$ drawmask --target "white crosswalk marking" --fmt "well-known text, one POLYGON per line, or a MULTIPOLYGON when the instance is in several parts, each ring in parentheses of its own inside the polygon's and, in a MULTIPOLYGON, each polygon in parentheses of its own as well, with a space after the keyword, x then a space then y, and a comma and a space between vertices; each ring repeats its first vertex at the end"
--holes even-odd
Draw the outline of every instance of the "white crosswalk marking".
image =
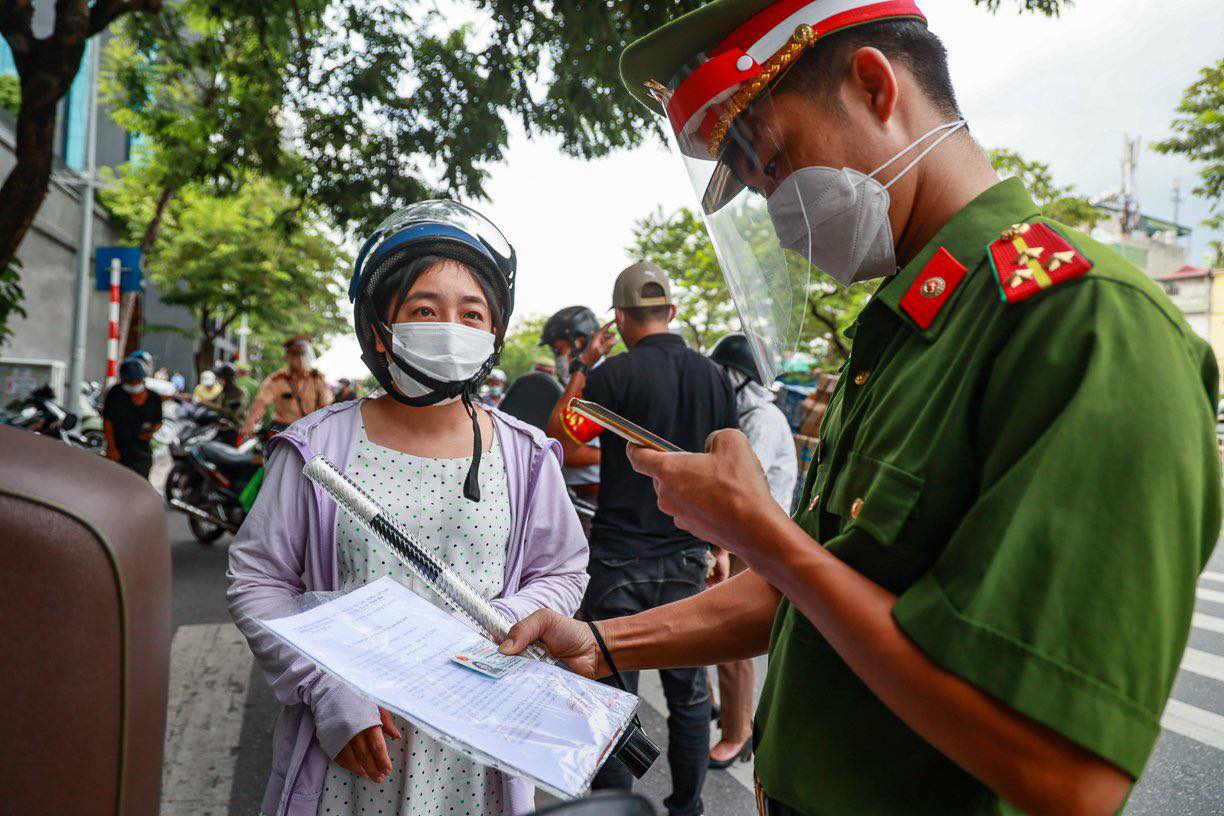
POLYGON ((1224 619, 1203 613, 1194 613, 1192 617, 1192 626, 1198 629, 1220 633, 1224 633, 1224 619))
POLYGON ((1219 750, 1224 750, 1224 716, 1187 704, 1175 699, 1169 699, 1160 724, 1166 729, 1219 750))
POLYGON ((1205 571, 1201 574, 1201 578, 1207 580, 1224 584, 1224 573, 1205 571))
POLYGON ((1181 669, 1215 680, 1224 682, 1224 658, 1205 651, 1192 648, 1186 648, 1181 665, 1181 669))
POLYGON ((1224 604, 1224 591, 1218 591, 1199 587, 1196 592, 1197 599, 1224 604))
POLYGON ((224 816, 228 815, 234 768, 240 743, 243 716, 253 658, 245 640, 232 624, 182 626, 176 631, 172 645, 160 816, 224 816))

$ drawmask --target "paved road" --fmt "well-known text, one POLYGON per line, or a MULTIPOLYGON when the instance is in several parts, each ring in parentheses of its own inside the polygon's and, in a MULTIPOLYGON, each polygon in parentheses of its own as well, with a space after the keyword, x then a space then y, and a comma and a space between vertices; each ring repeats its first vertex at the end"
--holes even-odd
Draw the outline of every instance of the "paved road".
MULTIPOLYGON (((227 538, 208 548, 194 543, 180 514, 169 516, 174 572, 174 646, 165 779, 174 799, 163 798, 163 816, 249 816, 257 813, 270 762, 271 730, 278 707, 229 622, 223 599, 227 538)), ((1201 581, 1193 629, 1181 672, 1164 719, 1165 731, 1126 812, 1138 816, 1205 816, 1224 812, 1224 631, 1224 548, 1220 549, 1201 581)), ((730 772, 711 772, 705 793, 706 811, 713 816, 736 816, 752 812, 750 766, 741 763, 730 772)), ((665 742, 666 735, 661 688, 653 672, 643 676, 643 720, 648 732, 665 742)), ((665 760, 659 761, 638 788, 658 806, 670 788, 665 760)))

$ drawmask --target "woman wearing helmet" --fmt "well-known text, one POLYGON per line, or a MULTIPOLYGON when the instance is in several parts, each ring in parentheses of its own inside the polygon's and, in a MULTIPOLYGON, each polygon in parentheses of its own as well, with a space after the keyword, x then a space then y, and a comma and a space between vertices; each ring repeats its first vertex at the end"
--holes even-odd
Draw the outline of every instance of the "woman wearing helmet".
POLYGON ((476 764, 367 700, 282 645, 255 622, 293 596, 315 590, 349 590, 387 574, 441 605, 436 597, 329 500, 320 498, 300 470, 311 455, 324 454, 513 621, 543 606, 573 614, 586 586, 587 545, 562 481, 560 447, 537 430, 477 403, 476 392, 495 365, 513 304, 515 255, 496 227, 473 211, 451 201, 428 201, 397 212, 376 231, 359 254, 350 291, 363 359, 386 393, 380 397, 333 404, 299 420, 270 442, 267 473, 259 498, 230 549, 230 609, 284 705, 274 740, 274 769, 263 804, 264 814, 448 813, 515 814, 534 810, 532 785, 476 764))

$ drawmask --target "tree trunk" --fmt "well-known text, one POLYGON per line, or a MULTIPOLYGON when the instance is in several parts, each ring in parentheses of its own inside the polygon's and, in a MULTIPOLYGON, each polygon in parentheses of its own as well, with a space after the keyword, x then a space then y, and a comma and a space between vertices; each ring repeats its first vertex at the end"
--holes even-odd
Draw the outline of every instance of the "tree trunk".
POLYGON ((165 185, 159 196, 154 214, 146 228, 141 241, 140 247, 143 262, 147 263, 148 257, 161 230, 165 213, 175 193, 174 188, 165 185))
POLYGON ((827 328, 826 336, 830 345, 830 350, 835 352, 839 358, 843 360, 849 356, 849 350, 839 337, 837 322, 820 311, 818 303, 815 299, 809 298, 808 305, 810 315, 827 328))
POLYGON ((103 0, 66 2, 61 0, 55 3, 54 28, 49 35, 39 38, 33 32, 33 3, 8 1, 0 3, 0 33, 9 47, 20 80, 21 102, 17 123, 15 154, 16 162, 0 189, 0 269, 7 267, 34 220, 45 197, 51 174, 56 114, 59 101, 65 96, 80 66, 87 40, 107 27, 116 17, 131 11, 157 12, 162 0, 103 0))
POLYGON ((205 370, 210 369, 212 365, 214 350, 214 343, 217 333, 210 328, 211 320, 211 313, 206 310, 201 313, 200 320, 200 337, 195 356, 195 361, 197 377, 205 370))
POLYGON ((36 99, 32 94, 46 91, 55 81, 43 81, 39 76, 21 82, 22 102, 16 126, 15 164, 0 189, 0 201, 4 202, 0 210, 0 268, 5 268, 12 261, 17 249, 33 222, 46 195, 52 168, 52 146, 54 142, 56 107, 54 103, 26 101, 36 99))

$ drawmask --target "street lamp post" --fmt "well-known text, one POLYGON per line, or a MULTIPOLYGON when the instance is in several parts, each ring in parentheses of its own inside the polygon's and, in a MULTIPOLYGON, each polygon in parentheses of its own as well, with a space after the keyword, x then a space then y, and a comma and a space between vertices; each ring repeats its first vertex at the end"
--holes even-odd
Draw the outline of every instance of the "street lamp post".
POLYGON ((87 80, 88 86, 85 150, 85 169, 81 197, 81 225, 78 255, 77 284, 75 295, 69 382, 67 392, 62 396, 66 409, 73 413, 78 413, 82 382, 84 377, 85 341, 88 311, 90 264, 92 253, 96 166, 96 141, 98 78, 100 59, 100 43, 92 40, 88 44, 89 54, 87 80))

